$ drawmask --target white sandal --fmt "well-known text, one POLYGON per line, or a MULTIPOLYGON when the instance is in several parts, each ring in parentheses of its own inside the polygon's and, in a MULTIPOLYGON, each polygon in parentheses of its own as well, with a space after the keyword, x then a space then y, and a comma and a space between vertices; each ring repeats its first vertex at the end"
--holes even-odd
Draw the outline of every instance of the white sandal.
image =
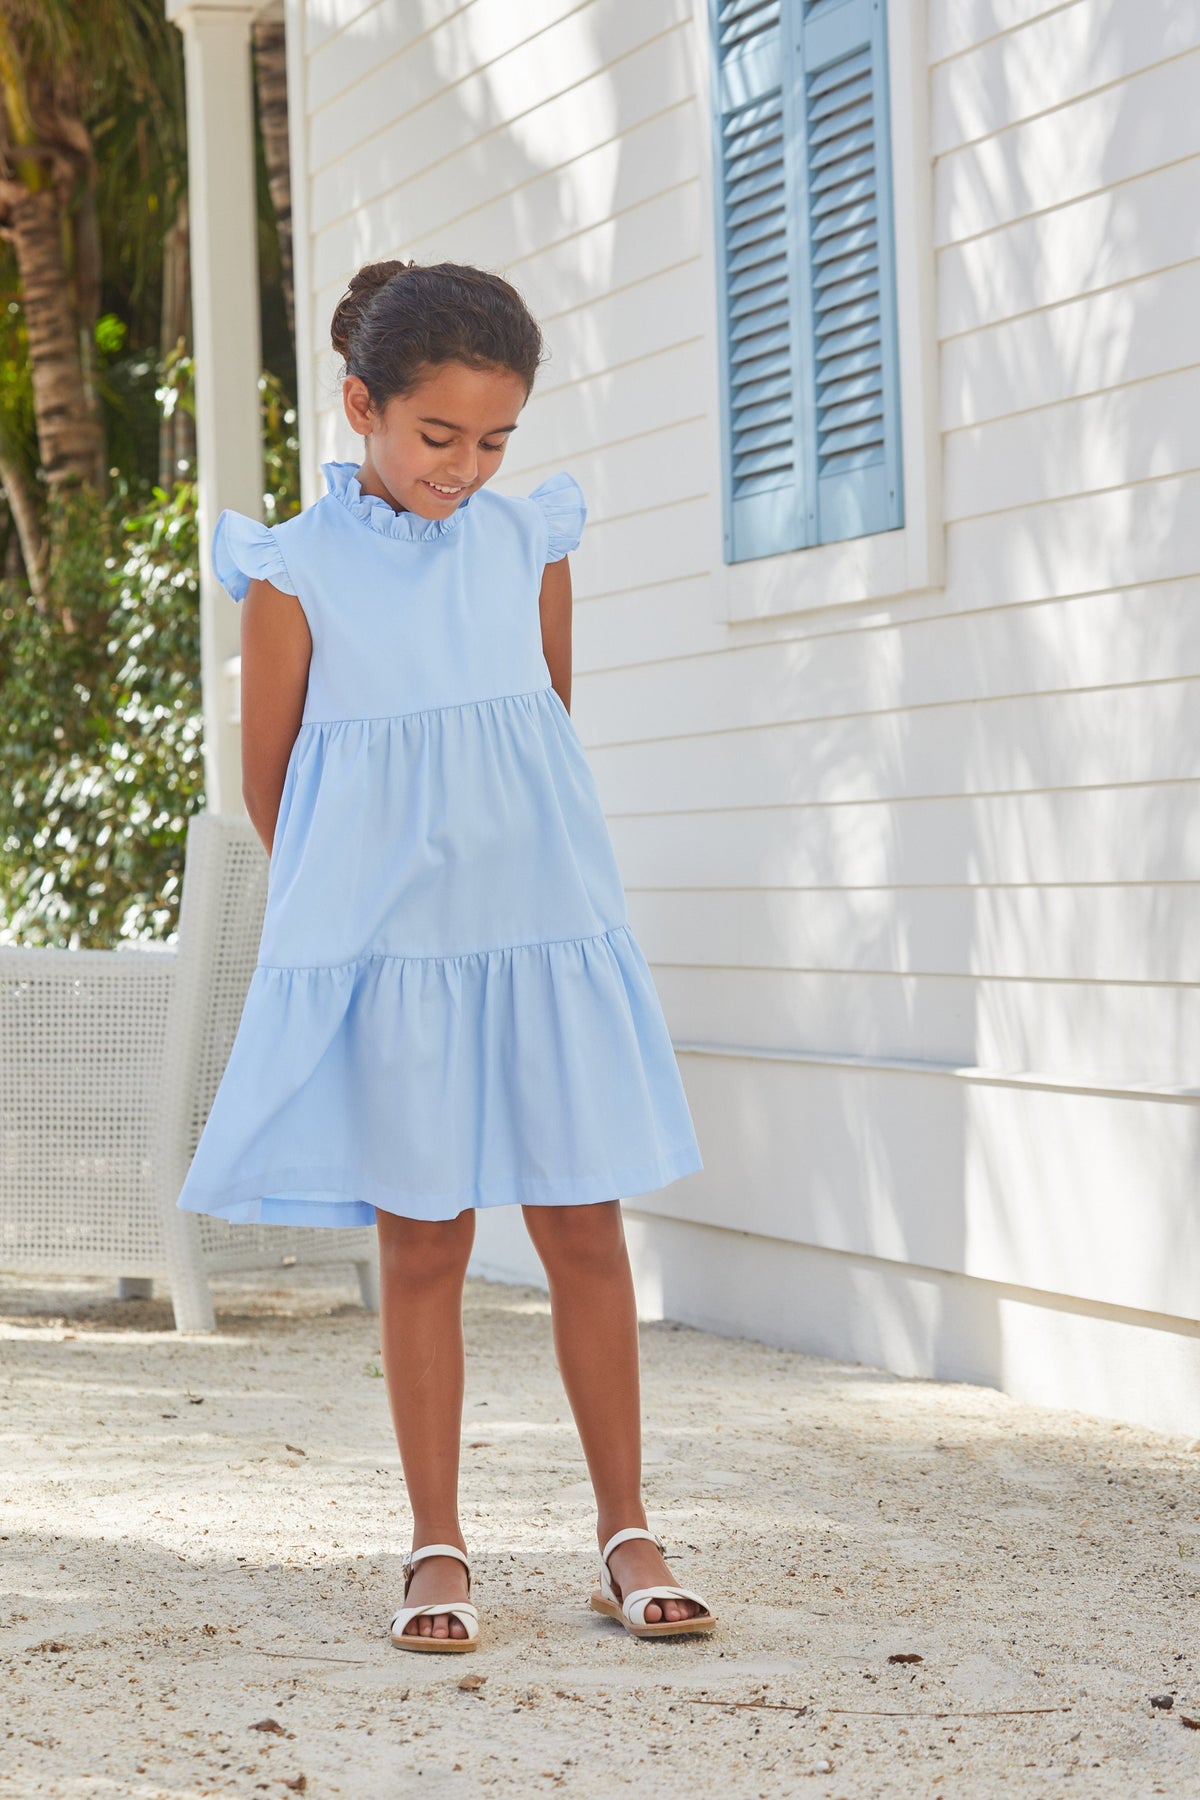
POLYGON ((645 1528, 629 1527, 614 1533, 601 1552, 600 1587, 591 1595, 591 1606, 595 1610, 620 1621, 631 1635, 640 1638, 703 1633, 711 1630, 717 1621, 703 1597, 693 1591, 671 1584, 638 1589, 618 1599, 608 1570, 608 1557, 614 1548, 627 1539, 642 1538, 652 1541, 660 1551, 665 1553, 665 1546, 656 1534, 645 1528), (645 1622, 645 1608, 651 1600, 658 1602, 668 1598, 691 1600, 704 1608, 703 1612, 678 1620, 663 1619, 655 1623, 645 1622))
MULTIPOLYGON (((479 1615, 474 1603, 456 1601, 434 1602, 398 1609, 391 1622, 390 1639, 396 1647, 408 1650, 457 1653, 475 1650, 479 1636, 479 1615), (445 1613, 459 1619, 468 1635, 464 1638, 426 1636, 413 1633, 403 1636, 405 1626, 417 1615, 445 1613)), ((436 1543, 423 1546, 409 1553, 402 1564, 405 1574, 404 1594, 406 1598, 417 1562, 431 1555, 447 1555, 459 1559, 467 1569, 468 1593, 471 1580, 470 1565, 466 1554, 454 1544, 436 1543)))

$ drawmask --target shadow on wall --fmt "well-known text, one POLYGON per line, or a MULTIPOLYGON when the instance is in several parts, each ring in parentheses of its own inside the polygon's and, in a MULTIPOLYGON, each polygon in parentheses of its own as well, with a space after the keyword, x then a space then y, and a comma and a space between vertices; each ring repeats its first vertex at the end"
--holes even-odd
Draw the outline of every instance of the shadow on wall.
MULTIPOLYGON (((840 1039, 817 1037, 799 1005, 778 1047, 1040 1072, 1063 1082, 1196 1086, 1200 1048, 1186 918, 1197 862, 1189 727, 1199 637, 1185 588, 1200 561, 1189 505, 1188 384, 1172 334, 1154 331, 1171 276, 1154 277, 1148 216, 1123 187, 1075 201, 1110 178, 1108 145, 1146 127, 1124 85, 1090 97, 1067 166, 1030 166, 1027 135, 996 126, 1027 115, 1030 74, 1017 34, 989 50, 989 141, 955 155, 939 210, 970 237, 943 286, 943 363, 950 525, 947 585, 956 615, 935 625, 906 624, 902 605, 861 636, 864 703, 858 713, 752 732, 760 755, 752 774, 731 726, 724 741, 744 783, 718 779, 705 808, 791 806, 797 869, 829 865, 823 881, 782 890, 776 847, 727 881, 767 930, 744 950, 746 980, 805 990, 796 978, 845 981, 848 1001, 840 1039), (854 993, 892 987, 892 1046, 854 1008, 854 993), (1055 208, 1015 237, 990 229, 1035 205, 1055 208), (947 988, 972 996, 973 1021, 959 1022, 947 988), (1060 180, 1059 197, 1028 186, 1060 180)), ((708 1168, 646 1210, 1081 1297, 1086 1301, 1194 1319, 1200 1260, 1190 1197, 1198 1147, 1194 1107, 894 1073, 690 1057, 684 1061, 708 1168)), ((893 1292, 854 1338, 886 1345, 888 1365, 948 1367, 927 1309, 893 1292)), ((1007 1354, 994 1302, 982 1286, 975 1300, 984 1358, 1003 1374, 1007 1354)), ((830 639, 814 649, 790 641, 798 693, 830 639)), ((855 620, 843 610, 821 622, 831 635, 855 620)), ((962 1342, 960 1319, 944 1332, 947 1356, 962 1342)))
MULTIPOLYGON (((336 55, 317 41, 310 59, 315 315, 320 335, 349 276, 363 261, 389 257, 465 261, 501 271, 517 284, 545 329, 550 352, 513 449, 524 469, 542 460, 541 414, 555 412, 554 449, 560 456, 593 454, 606 436, 609 368, 696 335, 665 303, 640 308, 633 287, 647 291, 659 269, 670 286, 674 263, 695 261, 696 245, 665 255, 662 243, 691 231, 693 210, 677 185, 694 174, 694 146, 668 115, 689 101, 694 84, 684 29, 664 32, 641 10, 594 6, 571 11, 534 32, 519 9, 465 7, 436 20, 430 5, 409 8, 406 42, 396 42, 394 10, 376 8, 338 33, 336 55)), ((344 445, 334 358, 329 358, 320 381, 327 455, 344 445)), ((335 22, 322 0, 308 0, 317 38, 335 22)), ((593 480, 588 495, 595 519, 608 509, 593 480)))
MULTIPOLYGON (((1032 1070, 1079 1081, 1194 1083, 1200 1036, 1193 1001, 1176 995, 1187 964, 1184 906, 1196 864, 1177 784, 1196 775, 1186 746, 1196 627, 1168 583, 1193 575, 1198 561, 1188 502, 1184 408, 1145 402, 1142 379, 1176 382, 1177 347, 1160 323, 1168 277, 1122 275, 1153 263, 1149 220, 1112 149, 1147 128, 1130 82, 1058 106, 1028 52, 1054 21, 1038 20, 941 69, 944 103, 972 142, 940 159, 933 175, 945 247, 940 291, 950 618, 920 625, 900 602, 862 631, 840 713, 814 700, 816 669, 837 632, 863 616, 837 608, 775 648, 790 663, 798 704, 776 723, 728 723, 682 744, 640 743, 647 808, 707 829, 722 811, 777 807, 792 837, 781 880, 777 841, 709 888, 745 922, 727 932, 743 987, 788 987, 795 1000, 775 1013, 781 1049, 1032 1070), (679 775, 679 758, 694 751, 714 773, 709 787, 679 775)), ((387 254, 468 260, 503 269, 521 286, 560 352, 528 417, 535 462, 539 416, 553 419, 556 452, 584 456, 612 437, 607 369, 670 348, 646 294, 666 279, 656 205, 684 217, 695 183, 688 134, 697 116, 682 31, 638 45, 627 9, 588 7, 527 40, 511 17, 503 41, 485 39, 482 9, 428 24, 421 6, 408 47, 369 40, 382 8, 356 24, 366 72, 315 114, 313 202, 321 320, 358 262, 387 254), (373 82, 389 84, 395 117, 361 149, 333 160, 373 82)), ((1191 1220, 1181 1179, 1188 1132, 1140 1103, 983 1087, 932 1074, 694 1057, 684 1059, 706 1170, 635 1208, 882 1259, 1139 1304, 1172 1291, 1191 1220)), ((862 1304, 861 1330, 893 1368, 919 1358, 944 1368, 962 1329, 895 1285, 862 1304)), ((1005 1366, 1000 1318, 980 1287, 976 1338, 982 1365, 1005 1366)), ((591 496, 595 524, 623 510, 620 456, 591 496)), ((754 1004, 737 1004, 735 1030, 710 1011, 705 1036, 752 1043, 754 1004)), ((683 278, 696 283, 699 244, 679 225, 683 278)), ((677 895, 681 936, 702 895, 677 895)), ((761 647, 725 650, 735 696, 739 663, 761 647)))

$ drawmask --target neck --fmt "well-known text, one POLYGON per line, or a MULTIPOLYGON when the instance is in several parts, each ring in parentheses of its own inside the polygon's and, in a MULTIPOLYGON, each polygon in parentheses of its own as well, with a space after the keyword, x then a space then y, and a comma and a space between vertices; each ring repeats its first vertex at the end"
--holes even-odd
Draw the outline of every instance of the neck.
POLYGON ((383 499, 397 514, 408 510, 400 505, 386 487, 376 471, 368 453, 364 459, 358 471, 357 477, 361 491, 366 495, 383 499))

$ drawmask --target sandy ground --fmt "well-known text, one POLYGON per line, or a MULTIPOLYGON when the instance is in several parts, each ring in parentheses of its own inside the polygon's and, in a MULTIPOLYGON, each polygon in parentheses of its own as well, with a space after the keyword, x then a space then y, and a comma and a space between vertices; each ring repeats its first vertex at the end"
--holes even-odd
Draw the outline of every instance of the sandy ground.
POLYGON ((911 1381, 663 1324, 642 1327, 647 1502, 682 1582, 704 1591, 722 1621, 709 1639, 640 1643, 586 1608, 597 1558, 585 1469, 554 1365, 547 1301, 534 1290, 471 1282, 465 1303, 469 1366, 463 1454, 464 1522, 485 1638, 478 1652, 450 1659, 402 1653, 387 1640, 410 1522, 379 1369, 377 1321, 358 1307, 349 1275, 294 1272, 221 1283, 215 1337, 176 1338, 164 1302, 114 1302, 101 1282, 0 1280, 0 1649, 4 1667, 0 1795, 169 1799, 404 1796, 681 1794, 825 1799, 1200 1795, 1200 1677, 1196 1670, 1200 1577, 1200 1456, 1180 1440, 1016 1404, 986 1389, 911 1381))

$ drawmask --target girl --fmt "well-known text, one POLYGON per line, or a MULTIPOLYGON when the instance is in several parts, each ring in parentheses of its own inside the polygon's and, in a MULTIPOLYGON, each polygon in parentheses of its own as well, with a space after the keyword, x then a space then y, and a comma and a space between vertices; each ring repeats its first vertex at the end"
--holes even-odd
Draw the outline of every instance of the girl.
POLYGON ((566 554, 578 544, 587 509, 575 479, 560 471, 519 499, 490 491, 543 356, 540 330, 508 282, 469 266, 384 262, 360 269, 333 315, 332 343, 344 360, 343 409, 363 444, 362 461, 324 464, 328 493, 274 529, 226 510, 214 532, 213 567, 232 598, 245 600, 242 627, 243 794, 270 861, 262 940, 234 1046, 177 1205, 234 1221, 379 1228, 382 1350, 388 1395, 413 1515, 413 1542, 390 1639, 403 1650, 470 1651, 480 1632, 456 1501, 463 1392, 462 1291, 478 1207, 518 1203, 549 1280, 556 1354, 597 1498, 601 1581, 590 1602, 640 1637, 709 1631, 716 1619, 700 1596, 675 1584, 641 1498, 638 1333, 619 1196, 652 1191, 703 1165, 656 990, 634 936, 592 773, 570 717, 571 587, 566 554))

